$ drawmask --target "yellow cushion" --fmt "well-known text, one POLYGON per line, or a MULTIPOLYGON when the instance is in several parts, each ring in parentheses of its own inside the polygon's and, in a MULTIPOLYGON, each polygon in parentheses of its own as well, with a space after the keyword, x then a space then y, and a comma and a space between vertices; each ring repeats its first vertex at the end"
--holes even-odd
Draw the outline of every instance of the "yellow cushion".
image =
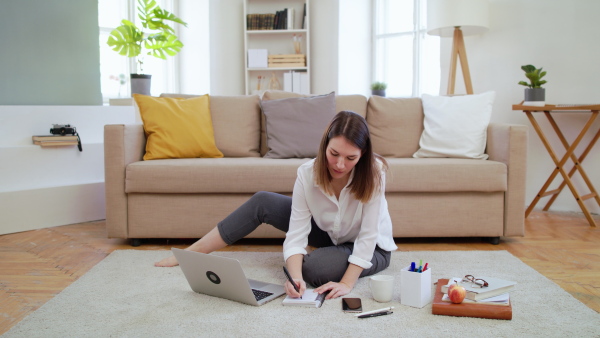
POLYGON ((146 147, 146 153, 142 159, 146 160, 176 158, 196 158, 201 157, 214 158, 223 157, 221 151, 216 147, 210 109, 209 95, 186 99, 180 98, 163 98, 134 94, 134 98, 139 108, 147 140, 146 147))

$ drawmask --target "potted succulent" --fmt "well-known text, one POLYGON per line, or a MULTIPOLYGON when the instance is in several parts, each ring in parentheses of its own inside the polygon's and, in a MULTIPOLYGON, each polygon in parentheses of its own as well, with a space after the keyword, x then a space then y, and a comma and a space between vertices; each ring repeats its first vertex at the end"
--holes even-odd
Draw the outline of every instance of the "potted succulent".
POLYGON ((376 95, 380 96, 385 97, 386 95, 385 91, 387 87, 387 84, 383 82, 375 82, 371 84, 371 87, 372 95, 376 95))
POLYGON ((526 77, 529 79, 529 83, 525 81, 519 81, 518 84, 529 87, 525 89, 525 96, 524 105, 533 106, 545 106, 545 88, 540 87, 548 82, 541 79, 546 75, 546 71, 543 71, 541 67, 538 69, 532 65, 524 65, 520 68, 525 72, 526 77))
POLYGON ((138 65, 138 74, 131 73, 131 92, 150 95, 150 87, 151 75, 143 74, 143 64, 145 56, 151 56, 166 60, 167 56, 174 56, 181 50, 183 44, 174 33, 176 31, 167 22, 177 23, 187 27, 187 23, 168 11, 164 10, 153 0, 138 0, 137 11, 143 30, 130 21, 123 19, 120 25, 112 31, 107 42, 110 47, 121 55, 129 57, 135 57, 138 65))

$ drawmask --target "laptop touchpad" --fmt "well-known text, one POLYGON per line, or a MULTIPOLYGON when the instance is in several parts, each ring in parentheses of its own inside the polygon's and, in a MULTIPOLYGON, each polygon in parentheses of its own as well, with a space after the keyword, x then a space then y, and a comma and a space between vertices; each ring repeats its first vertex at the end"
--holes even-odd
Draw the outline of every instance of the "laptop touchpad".
POLYGON ((255 280, 249 279, 248 280, 251 288, 256 289, 261 289, 266 287, 267 286, 271 284, 255 280))

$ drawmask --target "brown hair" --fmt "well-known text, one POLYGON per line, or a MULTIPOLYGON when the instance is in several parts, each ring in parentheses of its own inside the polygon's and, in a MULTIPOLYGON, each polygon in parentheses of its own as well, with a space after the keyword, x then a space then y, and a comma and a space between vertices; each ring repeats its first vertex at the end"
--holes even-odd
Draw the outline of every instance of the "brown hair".
POLYGON ((375 193, 381 188, 382 183, 381 170, 376 160, 379 159, 383 165, 383 169, 386 170, 388 166, 385 159, 372 151, 372 147, 369 130, 366 120, 361 116, 351 111, 342 111, 335 115, 329 126, 325 131, 323 135, 315 162, 314 169, 315 182, 327 193, 333 195, 333 189, 331 185, 331 176, 328 169, 326 151, 330 140, 335 137, 342 136, 355 146, 361 150, 361 156, 354 168, 354 175, 349 188, 354 197, 364 203, 368 202, 375 193))

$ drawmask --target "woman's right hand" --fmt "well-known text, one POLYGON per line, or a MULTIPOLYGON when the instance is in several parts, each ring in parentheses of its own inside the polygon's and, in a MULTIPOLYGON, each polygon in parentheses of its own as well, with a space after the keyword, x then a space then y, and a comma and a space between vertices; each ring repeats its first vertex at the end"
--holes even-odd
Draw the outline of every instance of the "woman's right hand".
POLYGON ((287 295, 293 298, 298 298, 302 296, 306 289, 306 284, 303 280, 299 279, 294 279, 294 281, 299 288, 300 292, 297 292, 294 287, 291 283, 290 281, 286 281, 284 285, 284 288, 287 295))

